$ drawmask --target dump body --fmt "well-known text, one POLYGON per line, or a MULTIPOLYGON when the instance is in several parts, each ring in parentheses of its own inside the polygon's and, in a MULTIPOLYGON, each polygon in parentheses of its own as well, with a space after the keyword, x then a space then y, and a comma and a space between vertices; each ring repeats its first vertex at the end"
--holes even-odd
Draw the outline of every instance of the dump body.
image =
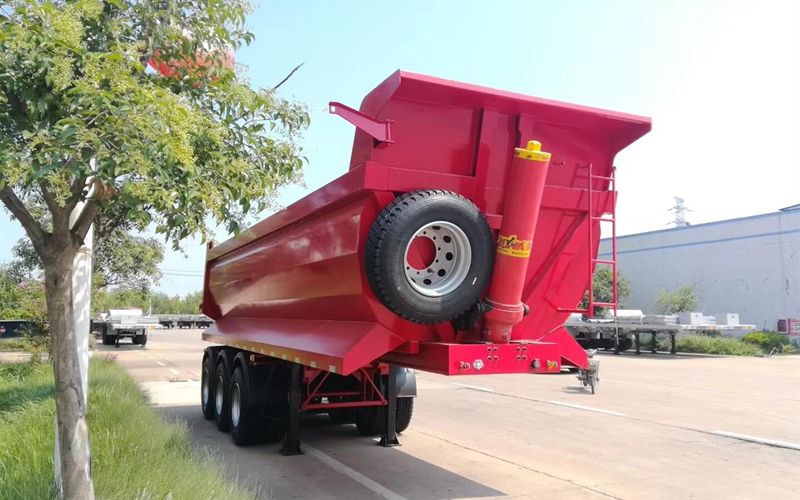
POLYGON ((387 124, 392 134, 381 140, 361 129, 356 130, 349 172, 237 236, 208 250, 202 311, 216 321, 203 336, 209 340, 345 375, 378 360, 449 374, 477 372, 463 369, 463 360, 486 352, 486 345, 470 343, 481 340, 482 317, 460 332, 456 323, 416 324, 396 316, 377 299, 366 278, 364 255, 366 238, 379 213, 399 194, 422 189, 437 189, 458 193, 476 204, 496 234, 502 223, 507 179, 514 149, 535 138, 552 154, 525 280, 523 300, 531 312, 511 330, 511 344, 493 347, 500 355, 480 373, 539 372, 556 371, 562 363, 586 367, 586 354, 561 327, 586 291, 599 244, 599 221, 591 219, 611 212, 615 199, 607 180, 597 179, 589 186, 589 164, 595 176, 611 177, 615 154, 651 129, 647 118, 573 105, 398 71, 373 90, 362 102, 361 112, 387 124), (519 361, 521 344, 545 353, 536 363, 519 361), (595 225, 591 242, 588 238, 590 223, 595 225), (593 191, 592 207, 588 207, 590 187, 593 191))

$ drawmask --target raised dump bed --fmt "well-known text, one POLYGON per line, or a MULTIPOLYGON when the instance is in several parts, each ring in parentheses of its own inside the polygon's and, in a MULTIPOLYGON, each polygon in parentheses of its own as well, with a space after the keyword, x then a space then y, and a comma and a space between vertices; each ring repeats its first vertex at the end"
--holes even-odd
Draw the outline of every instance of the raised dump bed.
POLYGON ((217 322, 205 331, 203 339, 231 347, 208 349, 204 361, 204 412, 215 417, 212 401, 218 394, 223 428, 234 396, 213 386, 228 387, 238 365, 243 373, 260 366, 281 382, 263 383, 258 391, 248 387, 249 405, 264 410, 275 402, 255 394, 272 391, 277 402, 295 387, 299 409, 346 411, 340 418, 355 418, 361 430, 380 428, 377 407, 392 404, 395 386, 403 396, 406 385, 390 382, 408 371, 388 370, 386 365, 407 367, 444 374, 533 373, 560 372, 562 366, 589 369, 588 355, 561 326, 583 297, 596 262, 602 215, 614 212, 613 161, 617 153, 651 129, 647 118, 563 103, 398 71, 369 93, 358 111, 333 102, 330 110, 357 126, 348 173, 224 243, 208 246, 202 311, 217 322))

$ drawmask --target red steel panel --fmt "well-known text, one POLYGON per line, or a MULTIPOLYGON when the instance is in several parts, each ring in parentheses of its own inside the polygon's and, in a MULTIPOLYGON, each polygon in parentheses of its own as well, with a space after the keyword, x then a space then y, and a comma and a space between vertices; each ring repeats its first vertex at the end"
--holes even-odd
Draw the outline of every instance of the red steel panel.
POLYGON ((359 112, 377 123, 391 123, 391 143, 379 143, 362 129, 355 132, 349 172, 234 238, 208 250, 202 310, 218 322, 210 331, 214 341, 231 344, 249 342, 259 353, 263 346, 282 347, 289 358, 315 355, 339 372, 350 372, 404 345, 401 355, 409 366, 450 373, 441 361, 455 359, 477 347, 447 343, 480 339, 484 324, 480 319, 470 332, 455 332, 450 324, 429 326, 410 323, 387 310, 371 292, 364 270, 364 245, 371 225, 396 194, 419 189, 443 189, 459 193, 476 203, 496 231, 502 222, 509 170, 514 149, 536 139, 552 154, 526 274, 522 300, 531 310, 511 331, 511 342, 549 339, 535 346, 541 353, 578 366, 586 365, 585 352, 560 328, 571 309, 577 306, 584 294, 599 245, 599 221, 592 218, 611 212, 615 199, 609 184, 615 154, 650 130, 649 118, 563 103, 398 71, 365 97, 359 112), (588 164, 596 176, 590 207, 588 164))

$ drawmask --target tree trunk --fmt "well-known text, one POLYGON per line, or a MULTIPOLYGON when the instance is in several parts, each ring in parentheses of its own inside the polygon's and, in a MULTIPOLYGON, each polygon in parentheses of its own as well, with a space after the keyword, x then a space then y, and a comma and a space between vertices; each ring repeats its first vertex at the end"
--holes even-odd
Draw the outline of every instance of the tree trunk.
POLYGON ((73 257, 68 250, 64 250, 60 256, 49 262, 45 261, 45 280, 49 327, 52 345, 51 356, 55 378, 56 394, 56 414, 62 483, 60 489, 65 499, 93 500, 94 496, 89 448, 89 440, 87 422, 77 349, 72 302, 72 265, 73 257))

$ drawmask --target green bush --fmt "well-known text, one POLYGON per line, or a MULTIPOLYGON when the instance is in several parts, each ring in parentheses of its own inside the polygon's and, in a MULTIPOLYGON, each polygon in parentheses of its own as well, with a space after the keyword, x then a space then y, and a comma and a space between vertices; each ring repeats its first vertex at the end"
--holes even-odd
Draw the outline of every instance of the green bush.
MULTIPOLYGON (((115 363, 99 359, 91 359, 88 416, 91 443, 94 481, 97 498, 153 500, 160 499, 251 499, 255 496, 228 481, 219 465, 207 452, 198 452, 190 445, 187 427, 182 423, 165 421, 149 405, 145 396, 134 381, 115 363)), ((28 498, 53 499, 54 393, 52 370, 49 364, 0 364, 0 484, 0 500, 28 498)))
POLYGON ((761 347, 766 352, 770 352, 773 348, 777 348, 779 352, 783 352, 785 347, 790 345, 790 341, 787 335, 778 333, 766 332, 755 332, 753 333, 746 334, 741 338, 744 342, 761 347))
MULTIPOLYGON (((756 346, 735 338, 703 336, 698 335, 694 336, 678 336, 676 339, 677 352, 744 356, 751 356, 762 354, 762 350, 756 346)), ((669 337, 663 337, 658 340, 660 349, 665 350, 669 350, 671 346, 669 337)))

